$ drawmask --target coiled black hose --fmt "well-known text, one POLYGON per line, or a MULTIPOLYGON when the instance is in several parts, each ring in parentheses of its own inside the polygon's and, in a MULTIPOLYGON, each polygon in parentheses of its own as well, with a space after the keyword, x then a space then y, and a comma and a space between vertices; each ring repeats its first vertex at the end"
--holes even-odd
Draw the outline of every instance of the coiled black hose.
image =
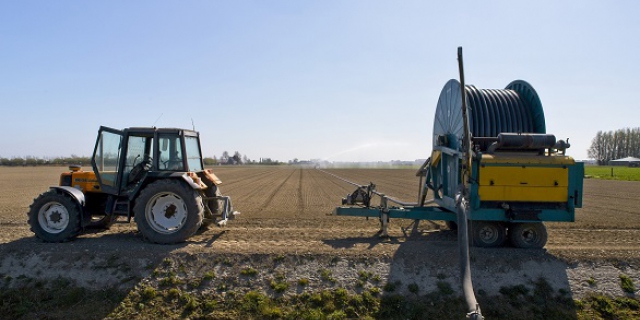
MULTIPOLYGON (((516 80, 507 85, 505 89, 480 89, 472 85, 465 85, 465 91, 468 108, 470 131, 473 138, 496 138, 501 133, 532 133, 541 134, 546 133, 545 118, 540 99, 531 85, 522 80, 516 80)), ((441 93, 436 110, 436 117, 434 125, 434 141, 436 145, 445 139, 437 137, 447 137, 448 147, 457 149, 461 148, 455 140, 461 140, 463 130, 462 129, 461 96, 460 83, 453 79, 446 83, 441 93), (459 139, 452 139, 451 135, 455 136, 459 139)), ((475 143, 481 150, 485 150, 490 144, 489 140, 475 143)))

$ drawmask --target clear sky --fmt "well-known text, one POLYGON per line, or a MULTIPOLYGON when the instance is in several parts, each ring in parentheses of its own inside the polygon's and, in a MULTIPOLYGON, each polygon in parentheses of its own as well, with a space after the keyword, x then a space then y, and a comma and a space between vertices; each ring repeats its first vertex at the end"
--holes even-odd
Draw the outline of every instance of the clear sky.
POLYGON ((0 157, 22 157, 91 156, 99 125, 114 127, 148 126, 195 128, 201 132, 204 156, 220 156, 223 151, 238 151, 252 159, 267 157, 281 161, 316 158, 338 161, 414 160, 430 156, 435 109, 441 89, 449 79, 458 77, 456 49, 463 46, 466 81, 480 88, 503 88, 514 79, 522 79, 532 84, 543 102, 548 132, 562 139, 569 138, 572 146, 567 153, 584 160, 595 132, 640 126, 637 76, 640 72, 640 1, 296 1, 0 1, 0 157))

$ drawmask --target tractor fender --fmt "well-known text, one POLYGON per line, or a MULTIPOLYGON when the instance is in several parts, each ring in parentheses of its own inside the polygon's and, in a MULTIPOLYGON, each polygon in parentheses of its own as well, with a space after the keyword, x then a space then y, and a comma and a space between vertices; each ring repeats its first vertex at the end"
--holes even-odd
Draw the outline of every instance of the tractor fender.
POLYGON ((188 172, 183 174, 182 173, 181 177, 185 182, 194 189, 198 190, 202 190, 207 188, 207 186, 196 174, 191 172, 188 172))
POLYGON ((222 181, 215 175, 211 169, 205 169, 202 173, 204 177, 205 178, 213 182, 213 184, 217 185, 221 185, 222 183, 222 181))
POLYGON ((78 206, 81 211, 81 213, 85 203, 85 195, 79 190, 73 187, 69 186, 53 186, 49 188, 56 190, 59 190, 70 195, 76 202, 78 206))

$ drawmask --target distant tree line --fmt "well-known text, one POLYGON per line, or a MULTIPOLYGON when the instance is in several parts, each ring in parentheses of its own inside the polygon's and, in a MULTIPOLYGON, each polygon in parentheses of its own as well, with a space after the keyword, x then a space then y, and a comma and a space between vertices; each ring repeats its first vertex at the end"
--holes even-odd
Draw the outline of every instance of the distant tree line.
POLYGON ((640 158, 640 127, 632 128, 619 129, 615 131, 607 131, 609 132, 598 131, 592 141, 591 146, 588 150, 588 156, 597 161, 598 165, 606 165, 611 160, 613 160, 628 157, 635 157, 640 158))
POLYGON ((20 157, 6 158, 0 157, 0 166, 60 166, 73 164, 86 165, 90 165, 91 161, 89 157, 83 157, 73 155, 69 157, 43 158, 38 158, 30 156, 24 157, 20 157))
MULTIPOLYGON (((73 155, 69 157, 43 158, 32 157, 34 156, 6 158, 0 157, 0 166, 65 166, 73 164, 88 166, 91 164, 91 158, 89 157, 73 155)), ((217 165, 239 165, 243 164, 252 165, 276 165, 283 164, 282 162, 268 158, 261 158, 257 161, 249 159, 246 155, 242 155, 236 151, 232 156, 225 150, 220 158, 216 157, 217 156, 203 158, 204 164, 208 166, 217 165)))
POLYGON ((203 160, 204 164, 208 166, 215 165, 243 165, 241 164, 250 165, 278 165, 283 163, 277 160, 273 160, 270 158, 260 158, 258 161, 249 159, 246 155, 243 155, 237 151, 231 156, 229 152, 224 151, 220 157, 205 157, 203 160))

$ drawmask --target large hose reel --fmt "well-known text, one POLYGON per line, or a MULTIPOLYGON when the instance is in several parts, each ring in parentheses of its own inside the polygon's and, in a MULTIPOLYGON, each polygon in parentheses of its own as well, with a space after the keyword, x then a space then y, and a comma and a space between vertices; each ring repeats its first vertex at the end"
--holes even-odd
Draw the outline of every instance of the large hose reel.
MULTIPOLYGON (((526 137, 545 135, 546 131, 544 114, 541 102, 536 92, 531 85, 522 80, 516 80, 507 85, 505 89, 479 89, 472 85, 465 85, 466 101, 467 102, 470 131, 475 147, 483 151, 487 150, 492 143, 496 142, 501 133, 514 133, 526 137)), ((464 131, 460 84, 458 80, 452 79, 447 82, 442 90, 438 101, 434 123, 433 146, 445 146, 452 149, 461 150, 464 131)), ((555 137, 547 135, 546 140, 553 138, 552 146, 555 145, 555 137)))

